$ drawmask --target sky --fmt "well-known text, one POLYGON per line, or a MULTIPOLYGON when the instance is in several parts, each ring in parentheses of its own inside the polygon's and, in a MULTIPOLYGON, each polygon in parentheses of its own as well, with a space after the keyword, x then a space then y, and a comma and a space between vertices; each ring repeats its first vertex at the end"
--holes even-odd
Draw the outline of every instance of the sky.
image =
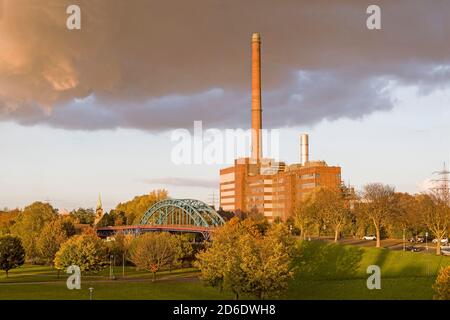
POLYGON ((218 171, 224 164, 174 164, 172 156, 174 145, 171 135, 178 127, 193 131, 194 121, 202 121, 204 129, 247 129, 250 125, 250 41, 252 32, 260 32, 262 38, 263 127, 280 130, 280 158, 288 163, 299 162, 299 133, 310 133, 310 158, 341 166, 344 181, 358 188, 369 182, 380 182, 394 185, 398 191, 421 192, 427 188, 433 172, 442 168, 443 162, 450 162, 449 123, 450 115, 450 1, 278 1, 276 5, 270 0, 226 1, 128 1, 0 0, 0 207, 22 207, 34 201, 48 201, 58 208, 94 207, 100 192, 106 209, 157 188, 167 188, 172 197, 190 197, 209 202, 218 197, 218 171), (77 3, 81 9, 81 30, 67 30, 66 6, 77 3), (366 9, 370 3, 381 7, 382 30, 368 30, 366 9))

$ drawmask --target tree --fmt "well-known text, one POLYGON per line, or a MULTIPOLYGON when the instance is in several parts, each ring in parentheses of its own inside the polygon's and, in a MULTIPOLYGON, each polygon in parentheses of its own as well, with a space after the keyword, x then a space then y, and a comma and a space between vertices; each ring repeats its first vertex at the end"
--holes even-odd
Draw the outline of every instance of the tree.
POLYGON ((164 233, 147 233, 138 237, 133 241, 131 249, 131 261, 136 265, 138 269, 146 270, 153 273, 153 281, 155 280, 156 274, 159 271, 166 268, 170 268, 176 261, 177 255, 177 240, 171 234, 163 232, 164 233))
POLYGON ((15 223, 11 228, 11 233, 20 237, 26 252, 27 259, 29 259, 34 263, 39 256, 39 254, 36 245, 37 240, 45 224, 57 218, 57 212, 49 203, 36 202, 26 207, 18 216, 15 223))
POLYGON ((436 300, 450 300, 450 266, 445 266, 447 267, 443 267, 440 271, 433 287, 435 294, 433 298, 436 300))
POLYGON ((421 217, 422 212, 420 208, 420 196, 416 196, 405 193, 395 193, 396 203, 398 208, 397 213, 393 220, 393 224, 392 228, 396 229, 400 228, 404 231, 411 233, 412 235, 416 235, 420 233, 424 228, 424 224, 421 217))
POLYGON ((36 244, 39 256, 46 263, 52 265, 54 261, 56 253, 58 252, 61 246, 68 238, 74 234, 74 225, 70 221, 60 218, 59 219, 49 222, 45 225, 37 240, 36 244))
POLYGON ((387 223, 391 220, 395 213, 396 208, 395 201, 395 191, 394 187, 377 183, 372 183, 364 186, 362 197, 365 205, 364 208, 364 215, 372 222, 376 232, 376 247, 381 247, 381 228, 387 225, 387 223))
POLYGON ((105 213, 100 220, 96 225, 97 228, 105 227, 110 226, 114 226, 115 224, 114 218, 111 214, 105 213))
POLYGON ((127 221, 127 219, 124 212, 116 210, 112 210, 108 213, 103 215, 103 216, 97 224, 96 227, 117 226, 125 225, 127 221))
POLYGON ((6 277, 8 277, 9 270, 16 268, 24 264, 25 258, 25 250, 23 246, 22 247, 22 242, 20 238, 16 236, 7 235, 5 236, 0 236, 0 269, 6 271, 6 277))
POLYGON ((116 264, 119 265, 125 262, 129 257, 129 253, 133 239, 133 235, 125 235, 122 233, 120 233, 115 235, 114 240, 112 241, 107 242, 108 251, 109 255, 113 255, 120 258, 115 260, 116 264))
POLYGON ((193 258, 193 254, 194 252, 192 244, 191 244, 189 235, 183 234, 181 235, 175 235, 175 239, 176 243, 175 248, 176 252, 175 253, 175 262, 179 262, 183 267, 183 263, 192 259, 193 258))
POLYGON ((106 267, 110 263, 108 263, 106 246, 104 245, 103 241, 93 234, 84 234, 82 235, 74 236, 61 245, 61 247, 55 256, 54 263, 56 268, 62 270, 72 265, 77 265, 83 271, 97 272, 106 267))
POLYGON ((261 233, 255 222, 249 219, 243 221, 233 218, 213 234, 213 241, 209 248, 197 255, 197 260, 195 264, 201 271, 201 279, 211 286, 231 291, 237 300, 241 294, 249 294, 261 299, 272 296, 277 296, 286 290, 289 280, 292 276, 292 269, 291 260, 293 240, 287 227, 283 224, 272 225, 265 234, 261 233))
POLYGON ((441 254, 441 239, 443 239, 449 231, 450 223, 450 208, 447 201, 445 196, 438 193, 431 193, 427 195, 423 195, 420 199, 420 207, 422 211, 422 217, 424 222, 428 228, 435 237, 437 241, 436 246, 436 254, 439 255, 441 254))
POLYGON ((294 226, 300 230, 300 235, 301 239, 306 240, 306 234, 313 222, 314 206, 311 192, 304 198, 294 210, 294 226))
POLYGON ((0 211, 0 235, 5 234, 9 234, 10 232, 11 226, 15 223, 15 219, 17 218, 20 213, 20 210, 16 209, 15 210, 11 210, 5 209, 4 211, 0 211))
POLYGON ((92 226, 94 224, 95 218, 95 214, 94 209, 90 208, 86 209, 82 208, 79 208, 76 210, 71 211, 71 216, 75 218, 76 223, 81 224, 87 224, 92 226))
POLYGON ((234 217, 235 217, 235 213, 231 211, 225 211, 221 206, 217 212, 225 221, 228 221, 234 217))
MULTIPOLYGON (((245 225, 237 218, 233 218, 222 227, 216 230, 213 236, 212 244, 204 251, 196 255, 197 260, 194 265, 201 270, 201 279, 209 285, 218 288, 220 292, 224 289, 233 292, 235 299, 238 299, 243 290, 244 275, 240 267, 241 263, 240 256, 236 254, 238 250, 236 246, 241 235, 249 231, 245 229, 245 225)), ((255 228, 252 233, 258 233, 255 228)))
POLYGON ((243 292, 257 297, 259 299, 264 299, 268 297, 277 297, 287 290, 289 282, 293 276, 291 261, 291 248, 288 244, 293 242, 288 240, 289 234, 286 226, 278 227, 274 224, 265 236, 255 237, 248 233, 240 237, 237 245, 239 252, 241 263, 241 267, 244 277, 243 288, 243 292), (288 241, 280 241, 280 239, 285 239, 288 241))
POLYGON ((133 200, 123 203, 118 204, 115 209, 116 211, 123 212, 126 217, 126 224, 138 224, 143 215, 151 206, 157 202, 168 198, 168 194, 167 190, 162 189, 153 191, 148 194, 140 196, 136 196, 133 200))
POLYGON ((316 207, 318 211, 319 216, 321 216, 325 224, 331 226, 334 231, 334 242, 337 242, 340 234, 341 230, 345 224, 348 218, 348 211, 345 205, 345 200, 342 191, 339 189, 321 188, 316 190, 314 199, 316 203, 316 207))

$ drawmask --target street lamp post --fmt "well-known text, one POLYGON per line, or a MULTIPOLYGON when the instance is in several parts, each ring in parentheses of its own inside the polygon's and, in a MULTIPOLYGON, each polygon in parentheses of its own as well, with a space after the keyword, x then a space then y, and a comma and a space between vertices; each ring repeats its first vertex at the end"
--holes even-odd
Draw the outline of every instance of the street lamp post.
POLYGON ((89 289, 89 299, 92 300, 93 300, 93 293, 94 289, 95 288, 91 287, 89 289))
POLYGON ((425 233, 426 243, 426 249, 428 252, 428 241, 427 240, 428 236, 428 232, 425 233))
POLYGON ((123 253, 122 262, 123 262, 122 269, 122 275, 124 278, 125 274, 125 253, 123 253))
POLYGON ((112 261, 113 259, 113 255, 110 255, 110 279, 114 278, 113 277, 113 265, 112 261))
POLYGON ((403 251, 406 251, 406 243, 405 240, 406 242, 405 233, 405 229, 403 229, 403 251))

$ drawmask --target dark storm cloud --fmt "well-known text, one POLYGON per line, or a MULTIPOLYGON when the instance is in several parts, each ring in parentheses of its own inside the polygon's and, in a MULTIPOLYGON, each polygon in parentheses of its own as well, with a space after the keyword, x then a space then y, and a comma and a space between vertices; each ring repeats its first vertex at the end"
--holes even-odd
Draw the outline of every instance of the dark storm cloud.
POLYGON ((0 120, 13 120, 25 125, 41 123, 63 128, 93 130, 123 127, 153 130, 192 126, 193 120, 202 120, 209 126, 247 127, 249 118, 250 60, 250 36, 253 31, 261 32, 263 39, 263 93, 264 124, 268 126, 289 126, 314 123, 323 119, 358 118, 377 110, 389 110, 395 103, 390 93, 393 84, 418 86, 423 94, 447 86, 450 78, 450 2, 445 0, 423 1, 309 1, 287 0, 274 2, 269 0, 223 1, 207 0, 185 1, 124 1, 112 0, 82 1, 50 0, 46 1, 6 0, 0 25, 0 120), (66 7, 70 4, 80 4, 82 11, 82 31, 68 31, 65 26, 66 7), (365 26, 367 5, 375 3, 382 7, 382 31, 368 31, 365 26))

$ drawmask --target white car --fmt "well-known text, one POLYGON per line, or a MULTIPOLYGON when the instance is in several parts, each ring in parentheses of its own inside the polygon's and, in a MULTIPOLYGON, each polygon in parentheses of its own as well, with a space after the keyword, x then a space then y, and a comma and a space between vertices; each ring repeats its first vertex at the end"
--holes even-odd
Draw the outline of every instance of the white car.
MULTIPOLYGON (((444 238, 442 239, 441 240, 441 244, 448 244, 448 240, 449 242, 448 238, 444 238)), ((437 239, 433 239, 432 242, 433 243, 435 243, 436 244, 438 240, 437 239)))
POLYGON ((450 246, 444 246, 446 247, 441 247, 441 254, 446 256, 450 256, 450 246))
POLYGON ((376 240, 376 236, 374 235, 368 235, 367 237, 367 235, 362 238, 365 240, 376 240))

